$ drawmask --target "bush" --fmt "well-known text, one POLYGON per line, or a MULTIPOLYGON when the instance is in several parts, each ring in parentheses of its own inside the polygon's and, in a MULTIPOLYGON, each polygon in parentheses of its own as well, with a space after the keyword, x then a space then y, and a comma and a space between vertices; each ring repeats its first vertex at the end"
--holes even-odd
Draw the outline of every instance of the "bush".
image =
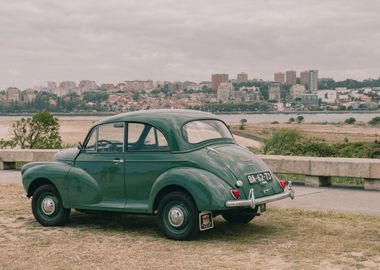
POLYGON ((292 118, 289 118, 289 123, 291 123, 295 122, 295 118, 294 117, 290 117, 292 118))
POLYGON ((279 122, 278 121, 275 121, 271 122, 271 124, 279 124, 279 122))
POLYGON ((371 124, 369 125, 379 125, 380 123, 380 117, 375 117, 367 123, 371 124))
POLYGON ((19 147, 22 149, 55 149, 62 148, 62 142, 61 138, 59 134, 59 124, 58 119, 48 112, 41 112, 36 114, 31 118, 21 118, 21 120, 16 121, 12 126, 12 138, 8 141, 0 140, 0 148, 15 147, 19 147))
POLYGON ((303 134, 299 131, 295 129, 281 129, 273 133, 273 134, 271 138, 266 141, 263 147, 263 152, 266 154, 276 154, 291 155, 295 153, 296 151, 296 144, 303 139, 303 134))
POLYGON ((297 123, 299 123, 299 124, 303 122, 304 121, 304 117, 300 115, 301 116, 297 116, 297 123))
POLYGON ((333 157, 367 158, 380 158, 380 141, 370 142, 349 142, 346 140, 342 143, 328 144, 311 137, 306 136, 297 129, 281 129, 272 134, 271 138, 266 141, 262 149, 264 154, 290 155, 301 156, 333 157))
POLYGON ((351 118, 347 118, 345 121, 346 124, 354 124, 356 121, 357 120, 353 117, 349 117, 351 118))

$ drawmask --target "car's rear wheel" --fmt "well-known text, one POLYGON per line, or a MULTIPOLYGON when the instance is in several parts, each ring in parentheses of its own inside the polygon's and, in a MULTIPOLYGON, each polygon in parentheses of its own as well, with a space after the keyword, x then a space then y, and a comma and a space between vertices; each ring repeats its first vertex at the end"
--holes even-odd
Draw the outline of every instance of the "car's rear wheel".
POLYGON ((198 235, 199 231, 198 220, 198 210, 192 198, 188 194, 179 191, 175 191, 168 194, 163 197, 160 202, 158 206, 158 223, 161 230, 169 239, 182 240, 190 240, 194 238, 198 235))
POLYGON ((228 222, 232 224, 246 224, 253 220, 257 213, 257 208, 256 210, 248 211, 239 211, 227 212, 222 214, 223 218, 228 222))
POLYGON ((37 188, 33 195, 32 200, 32 211, 35 218, 41 225, 46 226, 59 226, 64 225, 68 221, 70 213, 70 209, 64 208, 59 193, 55 187, 49 184, 41 186, 37 188))

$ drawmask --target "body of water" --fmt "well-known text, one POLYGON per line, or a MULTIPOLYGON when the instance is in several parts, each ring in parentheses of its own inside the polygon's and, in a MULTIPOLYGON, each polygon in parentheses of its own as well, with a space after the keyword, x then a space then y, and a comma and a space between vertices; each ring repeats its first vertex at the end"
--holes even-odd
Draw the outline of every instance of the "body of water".
MULTIPOLYGON (((217 116, 229 124, 234 124, 239 123, 241 119, 247 119, 248 123, 258 123, 278 121, 279 123, 283 123, 288 121, 291 117, 295 118, 299 115, 302 115, 304 118, 304 122, 308 123, 317 122, 344 122, 344 120, 350 117, 354 117, 358 121, 368 122, 370 120, 374 117, 379 116, 380 118, 380 112, 365 112, 357 113, 359 112, 335 113, 313 113, 307 112, 305 113, 296 113, 292 114, 286 113, 272 113, 268 114, 262 113, 249 114, 245 113, 239 114, 218 114, 217 116)), ((61 120, 91 120, 95 121, 108 117, 103 115, 58 115, 57 118, 61 120)), ((0 121, 17 120, 28 116, 19 116, 11 115, 13 116, 6 115, 8 116, 0 116, 0 121)))

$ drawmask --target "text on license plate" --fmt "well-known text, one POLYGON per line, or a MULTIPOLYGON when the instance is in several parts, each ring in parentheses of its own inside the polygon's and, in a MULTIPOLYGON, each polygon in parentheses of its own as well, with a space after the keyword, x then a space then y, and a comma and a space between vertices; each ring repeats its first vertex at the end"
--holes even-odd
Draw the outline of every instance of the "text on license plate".
POLYGON ((259 183, 265 182, 272 181, 272 176, 270 172, 261 172, 257 173, 249 174, 247 177, 248 180, 250 184, 259 183))

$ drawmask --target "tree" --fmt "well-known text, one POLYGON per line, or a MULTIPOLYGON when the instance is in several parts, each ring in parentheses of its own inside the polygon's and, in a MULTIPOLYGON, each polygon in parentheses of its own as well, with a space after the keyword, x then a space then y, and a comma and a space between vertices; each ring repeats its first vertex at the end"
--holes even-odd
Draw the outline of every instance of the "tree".
POLYGON ((356 121, 357 120, 353 117, 349 117, 351 118, 347 118, 345 121, 346 124, 354 124, 356 121))
POLYGON ((294 117, 290 117, 289 119, 289 123, 291 123, 295 122, 295 121, 294 117))
POLYGON ((241 119, 240 121, 240 125, 239 129, 242 130, 246 129, 245 128, 245 124, 247 123, 247 119, 241 119))
POLYGON ((13 147, 18 146, 23 149, 53 149, 62 148, 62 142, 61 138, 59 134, 59 124, 58 119, 48 112, 41 112, 36 114, 31 118, 23 118, 17 121, 13 125, 13 136, 11 140, 13 147))
POLYGON ((298 116, 297 117, 297 123, 299 124, 303 122, 304 121, 304 117, 300 115, 298 116))
POLYGON ((379 125, 380 123, 380 117, 375 117, 367 123, 371 124, 369 125, 379 125))

